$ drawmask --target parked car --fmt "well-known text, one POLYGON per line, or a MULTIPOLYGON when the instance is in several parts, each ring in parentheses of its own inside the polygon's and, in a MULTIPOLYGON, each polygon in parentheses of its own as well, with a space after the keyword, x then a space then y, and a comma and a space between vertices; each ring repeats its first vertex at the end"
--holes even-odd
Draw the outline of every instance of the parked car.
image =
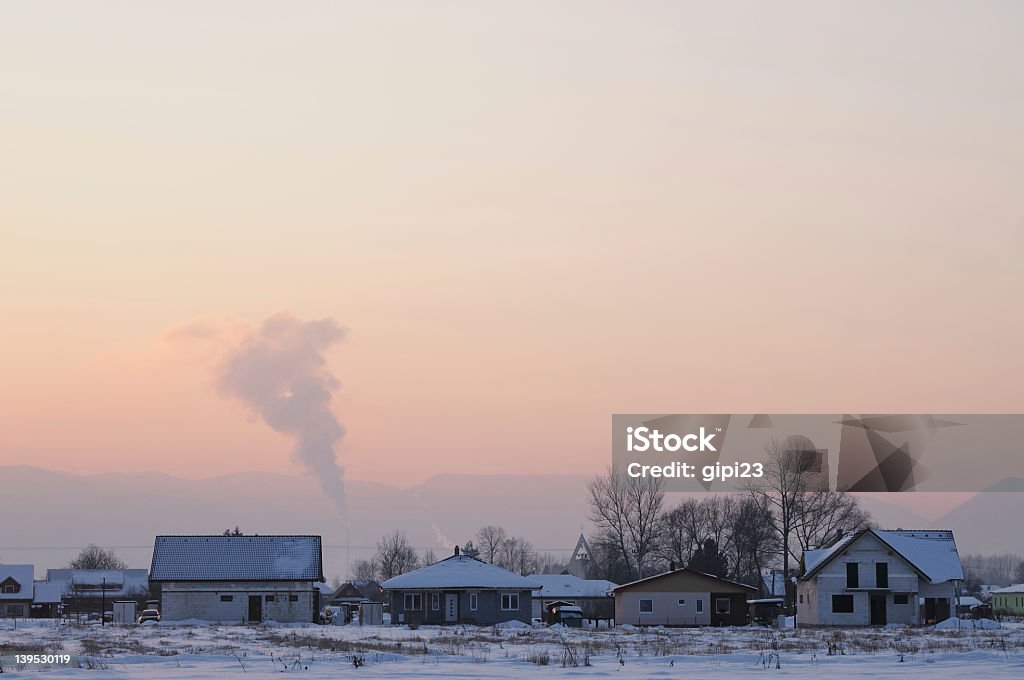
POLYGON ((340 606, 325 606, 319 616, 319 621, 321 624, 328 625, 340 623, 343 616, 342 609, 340 606))
POLYGON ((160 614, 158 610, 152 609, 147 609, 142 611, 137 620, 137 623, 141 624, 148 621, 159 622, 160 620, 160 614))
POLYGON ((113 611, 109 610, 103 613, 103 621, 108 623, 113 621, 113 611))

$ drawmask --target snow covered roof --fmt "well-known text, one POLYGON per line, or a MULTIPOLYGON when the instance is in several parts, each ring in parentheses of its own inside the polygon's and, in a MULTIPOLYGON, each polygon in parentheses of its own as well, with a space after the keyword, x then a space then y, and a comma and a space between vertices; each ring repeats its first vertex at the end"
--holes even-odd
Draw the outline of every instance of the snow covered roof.
POLYGON ((542 587, 533 592, 533 597, 554 598, 574 597, 579 598, 608 596, 610 590, 618 586, 614 583, 606 580, 593 580, 583 579, 571 574, 536 574, 529 576, 530 580, 540 583, 542 587))
POLYGON ((1014 584, 1005 588, 1001 588, 991 591, 992 594, 1007 594, 1024 593, 1024 583, 1020 584, 1014 584))
POLYGON ((282 581, 286 580, 323 581, 321 536, 269 535, 239 536, 200 536, 156 536, 150 574, 152 581, 282 581))
POLYGON ((869 533, 874 535, 907 560, 933 584, 953 580, 963 580, 964 576, 953 533, 947 530, 881 530, 867 529, 843 537, 828 548, 804 551, 805 579, 810 577, 829 561, 862 537, 869 533))
POLYGON ((20 587, 18 593, 3 593, 0 588, 0 600, 21 600, 32 599, 33 593, 34 565, 28 564, 0 564, 0 584, 12 578, 20 587))
POLYGON ((381 585, 385 590, 408 590, 454 588, 504 589, 512 590, 536 590, 542 585, 532 577, 526 578, 502 568, 465 555, 454 555, 438 562, 384 581, 381 585))
POLYGON ((979 606, 983 604, 979 599, 972 596, 960 596, 958 605, 962 606, 973 607, 979 606))
POLYGON ((63 582, 36 581, 34 585, 34 591, 33 602, 39 604, 55 604, 61 602, 63 591, 63 582))

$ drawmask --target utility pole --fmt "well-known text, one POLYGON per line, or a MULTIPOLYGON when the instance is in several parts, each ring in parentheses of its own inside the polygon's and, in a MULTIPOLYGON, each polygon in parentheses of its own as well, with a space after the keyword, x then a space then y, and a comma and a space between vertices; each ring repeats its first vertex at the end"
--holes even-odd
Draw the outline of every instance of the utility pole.
POLYGON ((105 582, 106 580, 104 576, 101 583, 101 627, 105 627, 105 582))

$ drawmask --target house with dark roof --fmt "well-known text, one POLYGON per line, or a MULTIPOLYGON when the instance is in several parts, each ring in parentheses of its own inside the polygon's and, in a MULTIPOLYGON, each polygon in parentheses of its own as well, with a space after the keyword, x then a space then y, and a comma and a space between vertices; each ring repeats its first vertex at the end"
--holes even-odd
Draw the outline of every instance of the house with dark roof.
POLYGON ((395 624, 440 624, 463 623, 479 625, 492 625, 514 620, 530 624, 532 606, 531 592, 542 587, 539 582, 470 556, 460 554, 457 546, 454 555, 425 567, 388 579, 381 584, 390 603, 391 621, 395 624))
POLYGON ((218 622, 258 623, 265 621, 290 622, 314 622, 320 607, 318 584, 323 582, 321 536, 259 535, 249 536, 197 535, 193 536, 156 536, 150 572, 151 589, 158 593, 163 621, 176 621, 194 619, 218 622))
POLYGON ((612 590, 615 600, 615 625, 630 624, 636 626, 706 626, 743 625, 748 623, 747 597, 756 592, 758 588, 687 568, 678 568, 616 587, 612 590))
POLYGON ((896 624, 928 624, 938 622, 955 615, 960 586, 964 576, 953 533, 945 530, 889 530, 865 529, 839 537, 829 547, 805 551, 802 557, 802 574, 797 583, 797 620, 799 625, 858 626, 896 624))
POLYGON ((34 565, 20 564, 0 564, 0 618, 17 618, 29 616, 30 607, 33 601, 34 589, 34 565))

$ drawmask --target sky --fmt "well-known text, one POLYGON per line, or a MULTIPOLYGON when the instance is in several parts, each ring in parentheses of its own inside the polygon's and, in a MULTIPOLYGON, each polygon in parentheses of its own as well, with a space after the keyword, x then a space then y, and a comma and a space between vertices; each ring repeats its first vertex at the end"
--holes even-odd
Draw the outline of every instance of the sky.
POLYGON ((303 320, 333 319, 347 332, 324 356, 339 383, 330 408, 345 430, 338 456, 349 478, 411 485, 439 473, 598 473, 609 463, 611 413, 817 412, 1022 412, 1024 215, 1020 191, 1024 167, 1024 7, 1018 2, 617 3, 596 1, 549 3, 120 2, 4 4, 0 14, 0 462, 79 472, 152 471, 199 479, 248 469, 298 475, 291 442, 218 387, 218 369, 230 344, 281 311, 303 320))

